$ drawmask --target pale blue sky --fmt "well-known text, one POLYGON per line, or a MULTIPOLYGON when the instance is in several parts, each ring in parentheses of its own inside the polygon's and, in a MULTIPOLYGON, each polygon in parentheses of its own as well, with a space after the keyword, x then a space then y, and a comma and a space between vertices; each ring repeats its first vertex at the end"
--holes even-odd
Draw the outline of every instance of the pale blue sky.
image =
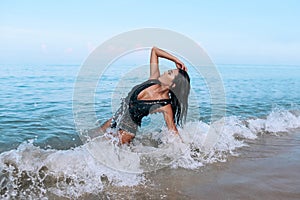
POLYGON ((149 1, 82 1, 71 0, 53 1, 38 1, 28 0, 24 1, 6 0, 0 0, 0 63, 23 64, 81 64, 88 55, 89 51, 111 37, 121 33, 135 29, 150 27, 169 29, 185 35, 197 42, 204 48, 214 62, 218 64, 288 64, 300 65, 300 1, 295 0, 275 1, 277 0, 263 1, 256 0, 248 1, 186 1, 182 0, 164 1, 155 0, 149 1))

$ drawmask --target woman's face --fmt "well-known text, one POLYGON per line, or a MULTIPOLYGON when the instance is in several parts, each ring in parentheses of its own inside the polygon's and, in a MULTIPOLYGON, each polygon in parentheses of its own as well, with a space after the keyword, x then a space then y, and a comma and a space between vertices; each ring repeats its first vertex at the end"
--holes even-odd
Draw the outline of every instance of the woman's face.
POLYGON ((178 74, 179 73, 178 69, 172 69, 174 70, 169 70, 163 73, 159 78, 160 82, 164 83, 166 85, 171 86, 173 83, 173 81, 178 74))

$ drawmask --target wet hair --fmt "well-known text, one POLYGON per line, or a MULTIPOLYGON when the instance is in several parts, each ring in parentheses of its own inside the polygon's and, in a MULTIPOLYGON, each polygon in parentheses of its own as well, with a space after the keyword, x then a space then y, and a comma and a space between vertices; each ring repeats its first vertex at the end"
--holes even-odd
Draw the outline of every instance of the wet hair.
POLYGON ((190 90, 190 80, 189 76, 187 72, 181 69, 179 69, 179 71, 178 75, 174 78, 173 82, 176 85, 172 88, 170 88, 170 92, 171 104, 173 112, 173 115, 174 121, 177 125, 182 126, 184 122, 185 124, 188 106, 188 98, 190 90))

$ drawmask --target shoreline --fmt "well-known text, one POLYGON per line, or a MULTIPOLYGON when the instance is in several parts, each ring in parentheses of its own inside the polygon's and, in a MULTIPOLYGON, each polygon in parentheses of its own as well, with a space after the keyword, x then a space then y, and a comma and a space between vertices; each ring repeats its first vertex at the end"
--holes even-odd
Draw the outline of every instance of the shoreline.
POLYGON ((279 136, 271 135, 261 135, 255 140, 248 142, 249 146, 238 149, 237 152, 240 155, 236 157, 232 156, 228 157, 227 161, 222 163, 220 162, 207 165, 196 170, 182 169, 183 168, 175 169, 166 168, 146 175, 147 179, 150 179, 150 184, 133 187, 108 187, 96 196, 91 194, 82 198, 87 199, 98 199, 96 198, 108 199, 112 198, 117 199, 194 199, 210 199, 214 200, 221 199, 235 199, 252 200, 256 199, 291 200, 295 200, 300 198, 300 175, 299 171, 300 167, 300 129, 293 133, 284 133, 279 136))
MULTIPOLYGON (((173 169, 168 167, 152 172, 144 174, 145 183, 135 186, 114 186, 110 180, 100 177, 105 186, 98 194, 84 193, 77 198, 82 199, 181 199, 213 199, 241 199, 245 200, 260 199, 280 199, 289 200, 300 199, 300 175, 299 171, 300 167, 300 129, 297 129, 292 132, 287 133, 265 134, 259 135, 257 139, 244 141, 248 145, 234 150, 238 156, 228 156, 225 162, 220 162, 209 164, 194 170, 181 168, 173 169)), ((50 190, 46 192, 45 197, 51 199, 70 199, 65 197, 55 195, 50 190)))
MULTIPOLYGON (((178 169, 172 177, 178 177, 172 182, 179 182, 181 187, 174 186, 173 191, 180 190, 183 196, 189 199, 268 199, 300 199, 300 175, 299 171, 300 167, 300 130, 296 132, 277 136, 267 135, 259 136, 259 138, 251 142, 248 147, 243 147, 237 150, 240 155, 237 157, 229 157, 227 162, 221 163, 215 163, 198 170, 198 173, 184 172, 179 173, 183 169, 178 169)), ((168 188, 166 181, 160 180, 164 184, 162 187, 168 188)))

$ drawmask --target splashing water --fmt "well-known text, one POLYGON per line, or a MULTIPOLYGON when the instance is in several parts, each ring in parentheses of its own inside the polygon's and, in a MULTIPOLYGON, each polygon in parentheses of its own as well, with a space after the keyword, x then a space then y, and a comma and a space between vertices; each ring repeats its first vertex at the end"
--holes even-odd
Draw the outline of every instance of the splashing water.
POLYGON ((238 148, 247 145, 246 140, 255 140, 259 134, 276 134, 300 127, 300 111, 274 110, 264 118, 240 119, 235 116, 227 117, 210 125, 201 121, 187 123, 183 128, 179 130, 181 138, 175 136, 166 130, 137 136, 133 144, 120 146, 103 136, 98 137, 81 146, 67 150, 43 149, 33 145, 33 140, 23 143, 16 149, 0 153, 0 173, 1 198, 46 198, 51 194, 63 197, 77 198, 85 194, 97 194, 109 185, 120 186, 133 186, 146 183, 144 173, 164 167, 175 168, 195 169, 216 162, 225 162, 229 155, 238 156, 238 148), (218 132, 210 131, 222 124, 222 130, 218 132))

